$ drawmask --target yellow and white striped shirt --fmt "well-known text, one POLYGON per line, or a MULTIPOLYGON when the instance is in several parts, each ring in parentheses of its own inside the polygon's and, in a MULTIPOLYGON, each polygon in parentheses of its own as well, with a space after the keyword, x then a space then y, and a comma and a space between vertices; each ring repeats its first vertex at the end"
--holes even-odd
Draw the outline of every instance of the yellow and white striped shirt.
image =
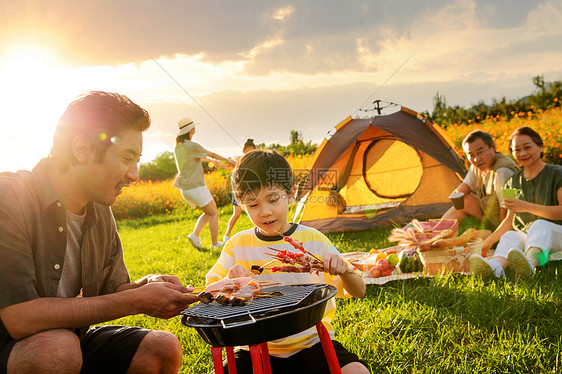
MULTIPOLYGON (((273 253, 267 246, 282 250, 298 251, 288 243, 280 236, 270 237, 263 235, 255 228, 240 232, 234 236, 226 243, 218 260, 207 274, 206 279, 207 284, 215 282, 226 277, 230 268, 238 263, 250 271, 252 264, 261 266, 272 260, 266 253, 273 253)), ((343 284, 339 276, 333 276, 327 273, 273 273, 267 269, 255 277, 261 281, 269 280, 282 283, 286 285, 317 283, 334 285, 337 289, 337 297, 346 298, 351 296, 343 289, 343 284)), ((290 336, 267 343, 270 354, 277 357, 288 357, 303 349, 308 348, 319 342, 319 338, 315 326, 306 330, 290 336)), ((293 223, 291 229, 284 234, 302 242, 305 249, 309 252, 321 258, 328 252, 339 253, 327 237, 315 229, 293 223)), ((334 337, 334 329, 331 323, 335 315, 336 302, 333 298, 327 301, 325 313, 322 321, 333 340, 334 337)))

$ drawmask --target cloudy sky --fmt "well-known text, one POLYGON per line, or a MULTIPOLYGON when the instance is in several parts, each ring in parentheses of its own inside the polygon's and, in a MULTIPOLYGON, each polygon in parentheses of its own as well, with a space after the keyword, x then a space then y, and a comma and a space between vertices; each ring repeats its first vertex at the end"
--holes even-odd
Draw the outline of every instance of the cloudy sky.
POLYGON ((542 73, 547 81, 562 80, 562 0, 543 1, 513 0, 385 0, 351 1, 309 0, 281 1, 95 0, 85 2, 72 0, 0 0, 0 170, 28 169, 49 152, 53 130, 61 113, 76 95, 89 90, 107 90, 125 94, 150 112, 153 124, 146 134, 142 162, 147 162, 163 151, 173 150, 178 118, 190 116, 200 123, 195 139, 208 149, 225 156, 238 155, 245 140, 252 137, 257 142, 288 144, 291 129, 299 129, 306 140, 320 142, 327 132, 348 116, 370 115, 374 99, 401 104, 419 112, 432 111, 434 95, 438 92, 445 97, 448 105, 470 106, 480 101, 490 103, 494 99, 518 99, 534 92, 532 78, 542 73))

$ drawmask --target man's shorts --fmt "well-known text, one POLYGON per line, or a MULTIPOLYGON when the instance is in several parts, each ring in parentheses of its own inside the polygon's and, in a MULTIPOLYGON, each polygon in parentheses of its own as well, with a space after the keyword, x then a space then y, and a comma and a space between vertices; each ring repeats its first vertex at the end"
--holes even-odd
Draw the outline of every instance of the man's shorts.
MULTIPOLYGON (((135 354, 142 340, 150 330, 135 327, 121 326, 98 326, 89 329, 85 336, 81 340, 81 345, 83 360, 83 364, 81 373, 126 373, 135 354)), ((7 364, 9 356, 13 348, 17 341, 11 339, 11 341, 0 343, 0 374, 7 373, 7 364)))
MULTIPOLYGON (((310 348, 301 351, 287 358, 279 358, 270 356, 271 369, 273 374, 289 373, 294 374, 322 374, 330 372, 329 368, 321 343, 318 343, 310 348)), ((356 354, 350 352, 337 341, 333 340, 332 341, 340 367, 342 367, 352 362, 358 362, 369 368, 366 364, 358 358, 356 354)), ((249 374, 253 373, 251 356, 249 351, 245 350, 239 350, 235 352, 236 369, 238 374, 249 374)), ((227 360, 223 361, 225 373, 228 374, 227 365, 227 360)))
POLYGON ((201 208, 205 206, 213 201, 212 195, 209 190, 206 186, 197 187, 192 189, 186 190, 180 190, 183 198, 192 208, 201 208))

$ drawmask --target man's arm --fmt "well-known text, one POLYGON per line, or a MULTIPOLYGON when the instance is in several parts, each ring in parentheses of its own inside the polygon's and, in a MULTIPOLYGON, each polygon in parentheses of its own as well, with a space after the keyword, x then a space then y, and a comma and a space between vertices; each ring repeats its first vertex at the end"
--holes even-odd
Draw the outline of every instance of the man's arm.
POLYGON ((468 185, 463 182, 452 192, 461 192, 467 195, 471 192, 471 189, 468 185))
POLYGON ((145 314, 160 318, 170 318, 176 316, 190 304, 197 301, 197 296, 190 293, 183 293, 185 287, 168 282, 150 282, 143 285, 131 284, 133 288, 107 295, 83 298, 40 298, 0 308, 0 317, 11 336, 18 340, 44 330, 60 328, 74 329, 134 314, 145 314))

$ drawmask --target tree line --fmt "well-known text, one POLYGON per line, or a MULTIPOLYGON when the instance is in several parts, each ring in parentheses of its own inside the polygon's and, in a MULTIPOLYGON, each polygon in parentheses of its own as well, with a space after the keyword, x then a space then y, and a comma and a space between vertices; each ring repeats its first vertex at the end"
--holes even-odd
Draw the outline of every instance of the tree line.
POLYGON ((486 104, 483 100, 468 108, 457 106, 448 106, 445 97, 438 93, 434 96, 433 103, 433 113, 426 112, 421 113, 426 117, 444 128, 452 124, 462 124, 477 123, 488 118, 498 117, 508 120, 517 116, 527 115, 530 112, 534 113, 543 110, 552 109, 556 107, 560 107, 560 99, 562 96, 562 81, 545 82, 543 75, 537 75, 532 80, 535 87, 535 92, 530 95, 523 98, 509 101, 504 97, 500 100, 494 99, 491 104, 486 104))

